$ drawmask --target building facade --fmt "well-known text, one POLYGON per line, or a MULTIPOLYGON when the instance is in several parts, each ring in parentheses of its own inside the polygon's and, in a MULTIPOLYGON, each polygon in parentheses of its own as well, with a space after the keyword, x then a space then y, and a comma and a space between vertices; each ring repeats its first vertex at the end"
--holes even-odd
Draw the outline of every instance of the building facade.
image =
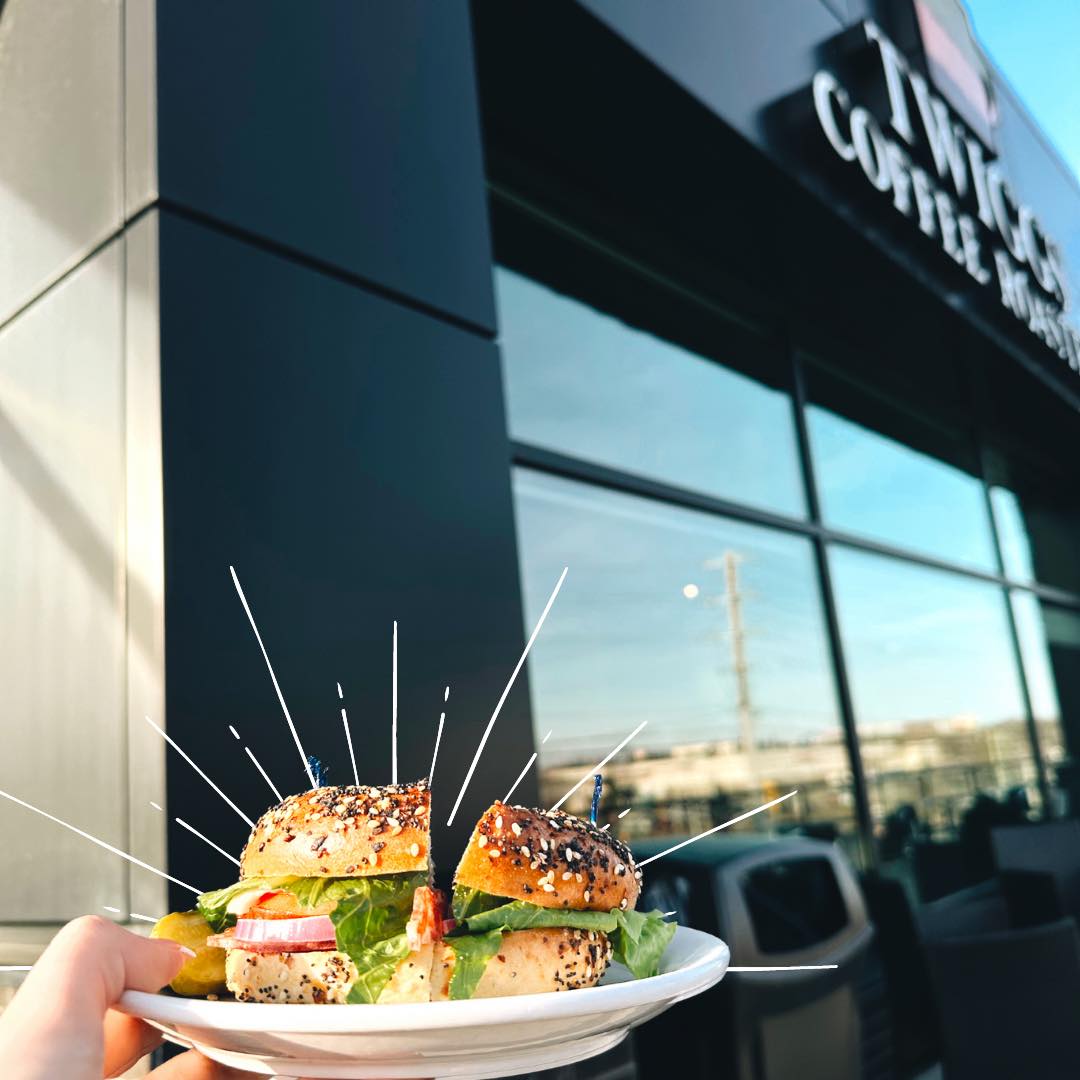
MULTIPOLYGON (((515 799, 552 803, 627 736, 642 728, 608 767, 604 814, 626 838, 696 831, 797 787, 772 818, 745 825, 838 837, 855 859, 921 886, 919 852, 968 842, 986 822, 1070 813, 1080 727, 1077 443, 1080 361, 1070 299, 1080 277, 1079 188, 948 2, 683 3, 678 19, 646 0, 582 0, 537 8, 491 2, 324 5, 301 18, 287 5, 7 0, 0 13, 0 663, 8 698, 0 787, 201 888, 225 884, 235 869, 170 818, 179 817, 233 851, 271 796, 242 749, 249 746, 282 791, 303 784, 303 768, 228 570, 236 568, 302 741, 340 783, 351 779, 339 711, 348 708, 361 781, 390 779, 391 624, 399 623, 401 775, 428 773, 440 712, 447 716, 436 772, 437 845, 455 852, 484 804, 505 793, 535 751, 515 799), (443 825, 505 684, 564 566, 568 579, 496 724, 454 825, 443 825), (245 813, 234 814, 144 720, 149 715, 228 792, 245 813)), ((55 922, 99 908, 158 913, 188 897, 13 804, 0 805, 16 834, 14 886, 0 903, 7 963, 32 953, 55 922)))

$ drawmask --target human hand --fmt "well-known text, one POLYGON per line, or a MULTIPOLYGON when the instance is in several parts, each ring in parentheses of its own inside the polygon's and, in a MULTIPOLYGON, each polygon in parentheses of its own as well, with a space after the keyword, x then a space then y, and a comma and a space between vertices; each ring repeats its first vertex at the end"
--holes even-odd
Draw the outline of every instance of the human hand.
MULTIPOLYGON (((9 1080, 97 1080, 122 1074, 161 1043, 161 1033, 138 1020, 111 1009, 127 989, 155 992, 173 979, 192 952, 171 941, 144 939, 99 916, 88 916, 69 923, 56 935, 0 1018, 0 1073, 9 1080)), ((251 1080, 251 1075, 220 1066, 191 1050, 150 1073, 151 1080, 251 1080)))

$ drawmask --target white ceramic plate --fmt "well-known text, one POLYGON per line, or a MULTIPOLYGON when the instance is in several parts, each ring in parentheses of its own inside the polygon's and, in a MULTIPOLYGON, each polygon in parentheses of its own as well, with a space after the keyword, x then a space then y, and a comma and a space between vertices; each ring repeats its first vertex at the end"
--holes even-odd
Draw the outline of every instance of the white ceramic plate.
POLYGON ((564 1065, 599 1054, 618 1044, 629 1030, 684 999, 708 989, 721 980, 729 963, 728 945, 713 936, 680 926, 664 957, 661 975, 638 981, 614 964, 598 987, 559 993, 423 1004, 322 1006, 217 1002, 130 991, 125 994, 118 1007, 159 1027, 172 1041, 195 1047, 212 1060, 260 1075, 351 1080, 410 1078, 495 1078, 564 1065))

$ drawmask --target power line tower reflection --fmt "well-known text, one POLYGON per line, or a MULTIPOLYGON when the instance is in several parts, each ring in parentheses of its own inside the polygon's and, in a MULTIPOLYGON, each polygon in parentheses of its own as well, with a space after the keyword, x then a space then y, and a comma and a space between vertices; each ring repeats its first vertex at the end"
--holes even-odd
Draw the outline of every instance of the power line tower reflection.
POLYGON ((724 589, 723 600, 727 615, 733 674, 735 678, 739 749, 746 757, 750 775, 756 776, 754 757, 756 746, 755 717, 750 691, 749 666, 746 650, 746 633, 743 615, 743 594, 740 587, 739 568, 745 557, 738 552, 727 548, 720 556, 706 560, 705 569, 722 571, 724 578, 724 589))

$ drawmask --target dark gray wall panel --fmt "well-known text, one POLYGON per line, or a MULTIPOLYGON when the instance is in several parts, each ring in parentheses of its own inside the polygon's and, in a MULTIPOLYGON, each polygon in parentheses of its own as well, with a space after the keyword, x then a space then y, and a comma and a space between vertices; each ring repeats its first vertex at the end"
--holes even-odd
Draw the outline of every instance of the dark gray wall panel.
MULTIPOLYGON (((274 800, 225 726, 233 723, 284 793, 306 788, 305 775, 227 567, 235 563, 306 749, 330 765, 330 782, 351 781, 335 683, 344 685, 362 782, 385 783, 391 778, 391 622, 400 625, 400 753, 403 778, 427 774, 446 683, 452 688, 435 786, 438 855, 446 871, 456 862, 468 831, 485 804, 504 794, 532 750, 532 736, 524 672, 495 728, 452 836, 442 828, 479 738, 524 643, 500 373, 493 344, 202 225, 162 211, 160 233, 166 582, 167 718, 171 733, 254 818, 274 800)), ((245 841, 248 829, 180 760, 170 756, 169 808, 233 851, 245 841)), ((188 834, 170 834, 170 863, 177 876, 207 888, 231 880, 236 870, 188 834)))
POLYGON ((834 12, 822 4, 793 0, 760 4, 718 4, 710 0, 684 0, 679 7, 679 18, 648 0, 579 0, 582 5, 736 129, 769 151, 781 149, 769 145, 773 134, 767 123, 767 109, 790 95, 806 92, 820 61, 815 48, 844 28, 834 12))
POLYGON ((283 0, 221 4, 203 0, 161 4, 158 9, 159 178, 160 196, 278 243, 485 328, 493 327, 489 247, 468 15, 464 1, 397 0, 392 4, 337 2, 299 8, 283 0))

